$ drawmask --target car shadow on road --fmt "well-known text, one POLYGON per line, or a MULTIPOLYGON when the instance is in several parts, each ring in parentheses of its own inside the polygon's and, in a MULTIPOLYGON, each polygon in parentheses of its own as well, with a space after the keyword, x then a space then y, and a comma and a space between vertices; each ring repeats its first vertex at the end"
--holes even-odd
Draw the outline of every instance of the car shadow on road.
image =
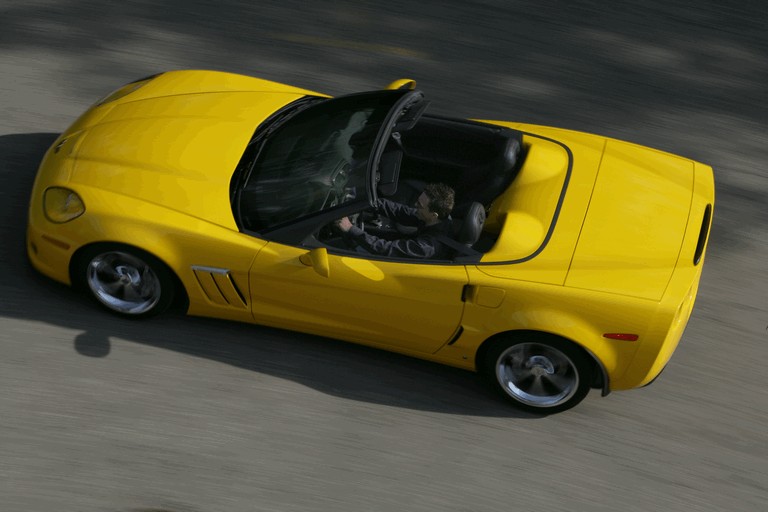
POLYGON ((83 331, 74 338, 74 349, 83 356, 101 358, 109 356, 113 337, 211 360, 243 369, 297 382, 327 394, 353 400, 411 409, 452 414, 495 417, 539 418, 516 410, 492 393, 474 373, 336 340, 255 325, 173 315, 138 321, 111 315, 87 298, 68 287, 54 282, 37 273, 28 262, 25 252, 25 234, 28 200, 37 167, 45 151, 56 138, 56 134, 41 133, 0 136, 0 235, 4 242, 0 247, 0 255, 6 268, 6 276, 0 291, 0 316, 37 321, 68 329, 83 331))

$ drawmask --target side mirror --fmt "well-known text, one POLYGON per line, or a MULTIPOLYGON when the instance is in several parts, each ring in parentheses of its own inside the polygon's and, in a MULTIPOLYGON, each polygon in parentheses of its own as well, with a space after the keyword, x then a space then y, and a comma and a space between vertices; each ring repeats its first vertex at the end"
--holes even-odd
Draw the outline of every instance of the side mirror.
POLYGON ((319 247, 313 249, 306 253, 302 254, 299 258, 301 263, 307 266, 312 266, 318 274, 324 277, 329 277, 329 263, 327 250, 323 247, 319 247))
POLYGON ((388 90, 414 90, 416 86, 416 81, 411 79, 399 79, 389 84, 386 88, 388 90))

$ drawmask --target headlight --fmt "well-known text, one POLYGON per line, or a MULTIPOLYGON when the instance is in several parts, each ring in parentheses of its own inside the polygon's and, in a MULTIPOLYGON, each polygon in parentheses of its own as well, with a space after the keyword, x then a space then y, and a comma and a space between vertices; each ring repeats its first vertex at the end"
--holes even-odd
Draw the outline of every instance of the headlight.
POLYGON ((48 220, 55 223, 64 223, 72 220, 82 215, 85 211, 85 207, 81 198, 73 191, 66 188, 58 187, 50 187, 44 191, 43 204, 44 212, 48 220))
POLYGON ((132 82, 123 86, 109 94, 94 104, 98 106, 117 100, 135 91, 148 83, 160 74, 156 74, 151 76, 132 82))

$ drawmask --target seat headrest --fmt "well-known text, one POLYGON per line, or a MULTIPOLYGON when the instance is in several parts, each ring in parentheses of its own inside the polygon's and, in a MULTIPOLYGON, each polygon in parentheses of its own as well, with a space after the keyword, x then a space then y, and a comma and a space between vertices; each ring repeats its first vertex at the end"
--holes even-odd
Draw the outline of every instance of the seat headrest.
POLYGON ((472 202, 469 206, 466 213, 463 218, 459 223, 458 230, 455 236, 458 242, 470 246, 477 242, 481 234, 486 217, 484 206, 478 202, 472 202))
POLYGON ((514 168, 517 164, 518 158, 520 157, 522 146, 520 138, 515 137, 508 139, 504 152, 504 156, 503 157, 507 165, 506 164, 507 169, 514 168))

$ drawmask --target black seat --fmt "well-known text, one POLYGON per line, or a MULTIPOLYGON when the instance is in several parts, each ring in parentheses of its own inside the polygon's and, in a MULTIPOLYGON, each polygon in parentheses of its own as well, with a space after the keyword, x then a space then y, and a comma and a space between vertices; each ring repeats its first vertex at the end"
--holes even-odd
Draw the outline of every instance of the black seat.
POLYGON ((478 202, 472 202, 468 207, 465 213, 461 219, 454 220, 454 236, 455 240, 466 247, 471 248, 478 240, 481 234, 486 217, 484 206, 478 202))
POLYGON ((487 206, 508 187, 516 176, 520 168, 522 159, 522 141, 520 133, 511 131, 498 139, 499 147, 494 160, 466 171, 457 189, 457 208, 466 207, 466 201, 479 201, 487 206))

